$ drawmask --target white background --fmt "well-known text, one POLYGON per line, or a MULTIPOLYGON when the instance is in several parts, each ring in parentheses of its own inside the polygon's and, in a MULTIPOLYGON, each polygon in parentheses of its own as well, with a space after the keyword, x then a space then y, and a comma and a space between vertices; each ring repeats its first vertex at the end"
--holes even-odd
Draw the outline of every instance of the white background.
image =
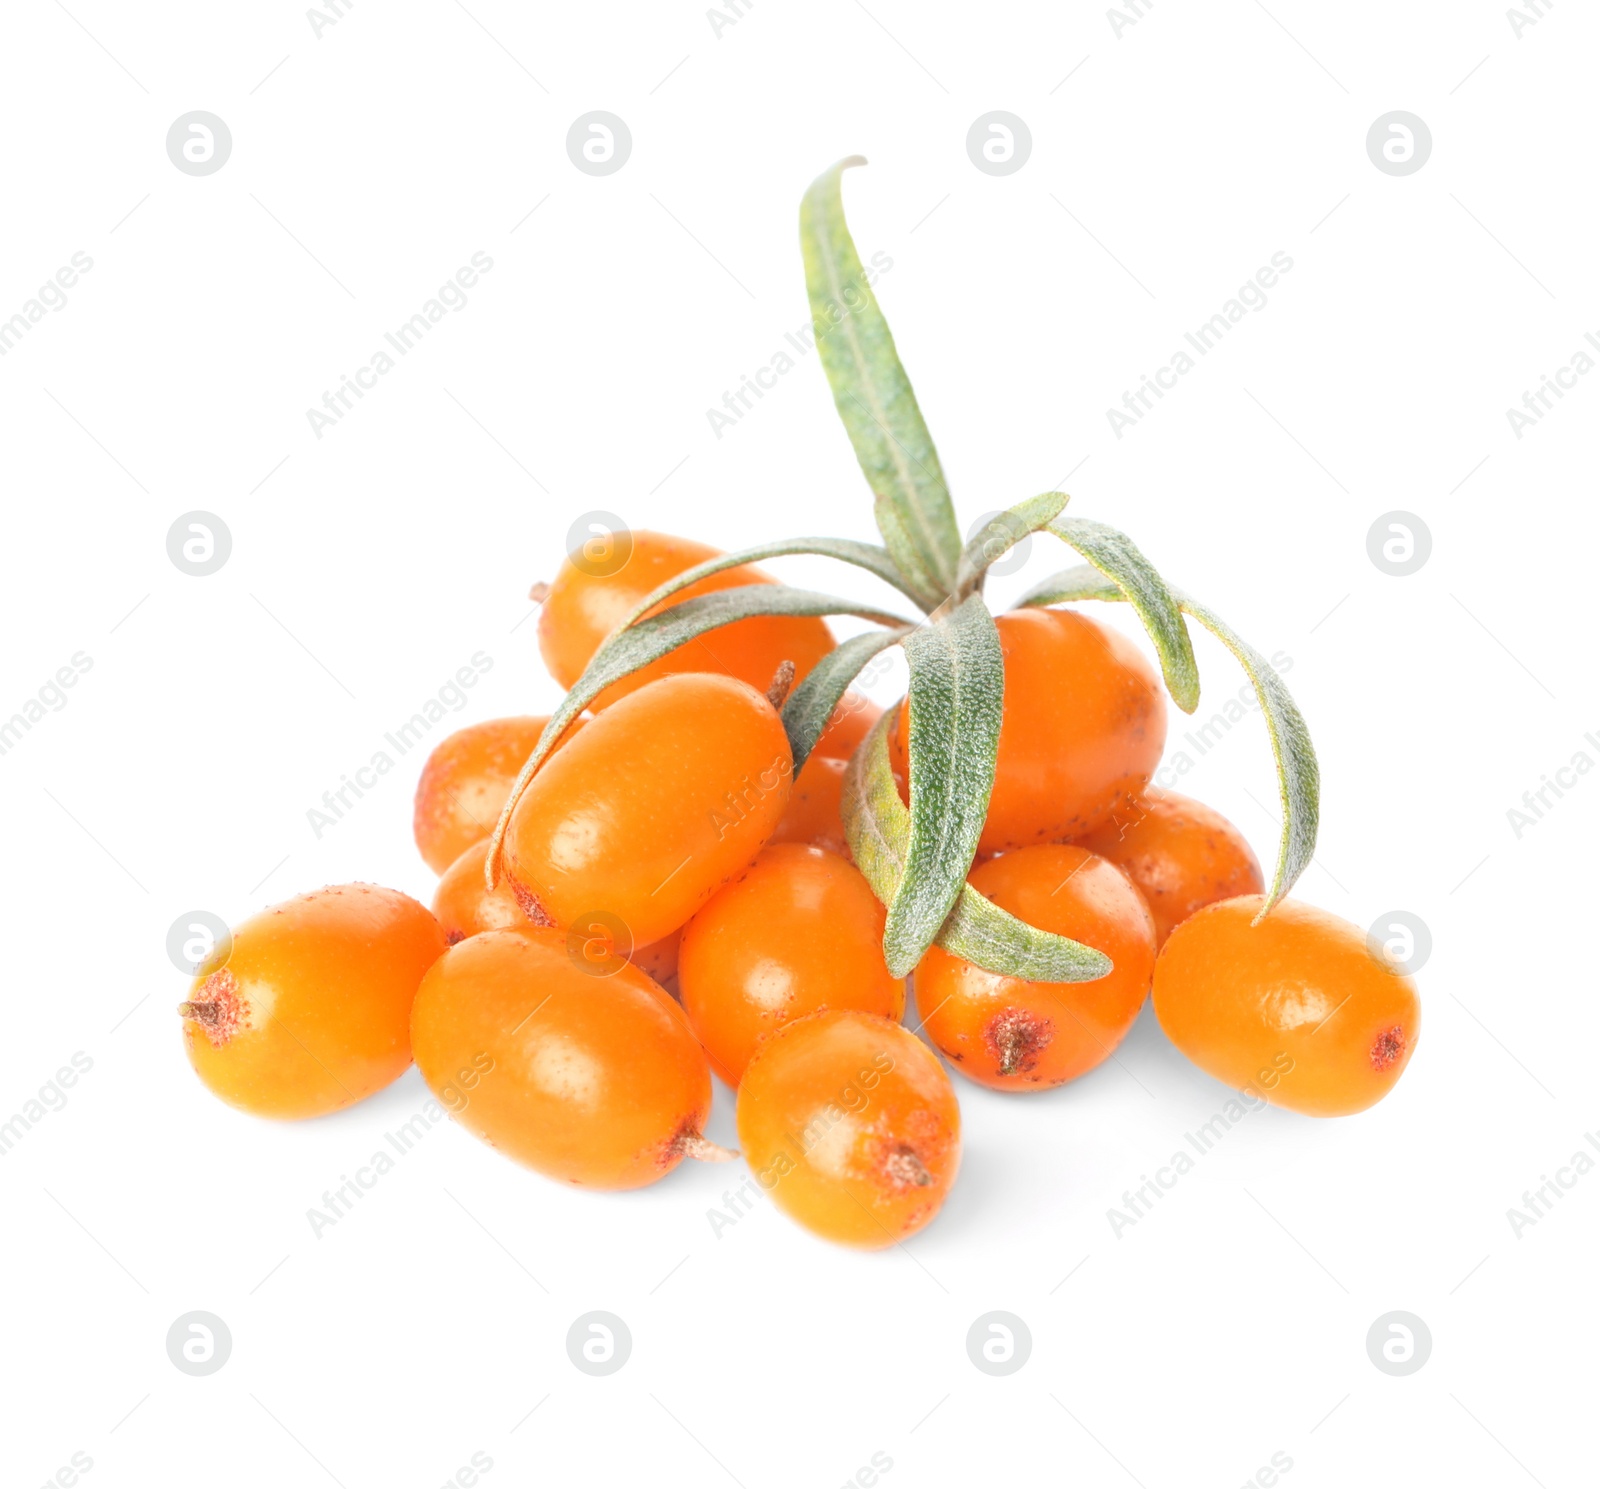
MULTIPOLYGON (((79 1050, 94 1068, 4 1155, 4 1482, 34 1486, 85 1452, 89 1484, 441 1486, 478 1451, 495 1463, 484 1482, 839 1486, 882 1452, 889 1484, 1241 1485, 1281 1452, 1289 1485, 1591 1483, 1596 1175, 1517 1237, 1506 1215, 1598 1127, 1591 881, 1600 778, 1589 775, 1518 839, 1506 813, 1600 729, 1591 622, 1596 376, 1517 439, 1504 412, 1596 332, 1592 11, 1562 3, 1517 35, 1500 4, 1158 3, 1118 34, 1100 7, 756 2, 718 37, 699 4, 358 3, 319 36, 298 6, 19 1, 5 8, 3 320, 80 250, 94 267, 0 362, 6 517, 0 716, 10 716, 79 650, 93 667, 0 762, 9 940, 0 1119, 18 1111, 79 1050), (806 321, 795 209, 818 171, 860 151, 845 199, 861 252, 893 258, 878 286, 965 523, 1063 482, 1078 513, 1113 522, 1268 653, 1283 650, 1324 764, 1324 834, 1299 894, 1363 925, 1401 908, 1431 928, 1420 1052, 1387 1102, 1343 1122, 1256 1113, 1120 1239, 1106 1215, 1229 1096, 1175 1053, 1146 1013, 1114 1063, 1052 1094, 1004 1098, 961 1084, 966 1160, 942 1217, 907 1248, 869 1257, 827 1248, 763 1203, 719 1238, 707 1217, 739 1171, 687 1164, 651 1191, 616 1198, 565 1192, 441 1126, 320 1240, 305 1213, 424 1103, 416 1073, 344 1115, 291 1128, 239 1116, 207 1095, 183 1060, 166 929, 196 907, 233 921, 302 889, 361 878, 432 896, 409 834, 414 754, 318 840, 306 813, 480 649, 494 664, 450 724, 551 707, 525 592, 554 569, 573 520, 594 509, 730 547, 803 531, 872 538, 869 498, 812 355, 719 441, 705 413, 806 321), (1269 300, 1121 440, 1105 413, 1279 250, 1295 262, 1269 300), (480 249, 495 265, 447 322, 320 440, 305 414, 480 249), (182 175, 164 153, 167 127, 195 108, 226 119, 234 150, 216 175, 182 175), (596 108, 625 118, 634 150, 616 175, 581 175, 564 149, 571 121, 596 108), (220 514, 234 537, 229 563, 197 580, 167 559, 168 526, 193 508, 220 514), (1368 125, 1394 108, 1426 119, 1434 151, 1418 174, 1387 176, 1366 155, 1368 125), (1026 1320, 1033 1352, 1022 1371, 992 1379, 967 1360, 967 1328, 995 1308, 1026 1320), (605 1380, 568 1363, 566 1328, 591 1308, 626 1319, 633 1357, 605 1380), (1394 579, 1368 560, 1367 529, 1394 508, 1424 519, 1434 551, 1418 574, 1394 579), (227 1321, 232 1357, 200 1380, 168 1363, 167 1328, 195 1308, 227 1321), (1367 1328, 1396 1308, 1427 1321, 1432 1357, 1405 1379, 1373 1368, 1367 1328), (973 168, 965 133, 993 108, 1027 121, 1032 157, 1005 178, 973 168)), ((1267 739, 1251 718, 1184 778, 1272 854, 1277 832, 1267 739)), ((1199 642, 1207 717, 1243 680, 1215 645, 1199 642)), ((865 598, 876 582, 825 562, 773 568, 865 598)), ((1042 540, 997 600, 1073 560, 1042 540)), ((731 1137, 732 1101, 720 1089, 711 1135, 731 1137)))

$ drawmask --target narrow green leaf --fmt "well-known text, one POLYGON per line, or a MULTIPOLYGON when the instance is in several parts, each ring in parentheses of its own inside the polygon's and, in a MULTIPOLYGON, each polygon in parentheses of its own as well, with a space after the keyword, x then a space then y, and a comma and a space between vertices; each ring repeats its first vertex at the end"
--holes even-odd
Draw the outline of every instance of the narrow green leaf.
POLYGON ((794 775, 798 775, 821 737, 836 706, 868 661, 877 654, 901 642, 910 630, 906 628, 863 633, 842 643, 818 662, 785 703, 781 715, 791 745, 794 775))
MULTIPOLYGON (((1313 857, 1319 820, 1320 770, 1305 720, 1278 672, 1212 610, 1174 588, 1170 592, 1181 610, 1197 620, 1221 640, 1241 663, 1254 689, 1267 723, 1277 770, 1283 818, 1277 862, 1271 888, 1258 920, 1289 891, 1313 857)), ((1040 606, 1076 600, 1121 600, 1127 597, 1090 565, 1062 572, 1044 581, 1018 603, 1022 606, 1040 606)))
POLYGON ((986 817, 993 782, 1003 706, 1004 667, 998 630, 980 595, 973 594, 944 616, 906 636, 903 644, 910 670, 908 749, 911 827, 904 873, 888 909, 884 943, 886 963, 893 975, 905 975, 915 966, 949 914, 964 885, 986 817))
POLYGON ((1113 971, 1113 960, 1098 950, 1060 935, 1045 932, 1008 913, 968 884, 936 940, 942 949, 984 968, 1036 982, 1080 982, 1098 980, 1113 971))
MULTIPOLYGON (((1099 951, 1028 925, 965 884, 952 912, 935 940, 947 952, 997 973, 1041 982, 1077 982, 1098 979, 1112 971, 1112 961, 1099 951)), ((847 767, 841 801, 842 817, 854 860, 881 901, 890 903, 904 874, 911 829, 911 816, 898 794, 888 751, 888 732, 895 724, 894 710, 881 717, 847 767)))
POLYGON ((1184 712, 1192 714, 1200 699, 1198 673, 1189 637, 1175 601, 1164 580, 1129 537, 1117 530, 1090 519, 1064 518, 1050 525, 1050 530, 1075 549, 1114 584, 1139 615, 1157 651, 1169 693, 1184 712))
POLYGON ((1267 721, 1278 775, 1280 800, 1283 815, 1278 858, 1270 890, 1257 922, 1287 893, 1313 858, 1319 821, 1320 770, 1306 722, 1275 668, 1207 607, 1181 594, 1178 598, 1184 610, 1212 632, 1234 654, 1248 675, 1267 721))
POLYGON ((689 599, 627 629, 614 632, 596 651, 585 670, 547 722, 534 751, 519 773, 491 838, 484 873, 490 889, 495 885, 501 844, 510 816, 526 785, 575 718, 609 686, 706 632, 755 615, 816 616, 851 614, 896 628, 910 628, 912 621, 847 599, 773 584, 740 586, 689 599))
POLYGON ((1057 604, 1084 600, 1123 601, 1126 597, 1119 586, 1107 579, 1102 572, 1091 564, 1083 564, 1054 574, 1039 582, 1016 602, 1016 608, 1039 608, 1057 604))
POLYGON ((891 556, 926 609, 932 609, 952 592, 962 545, 952 505, 935 448, 848 229, 842 207, 841 178, 844 169, 866 161, 852 156, 821 174, 804 195, 800 212, 801 241, 812 318, 820 357, 840 415, 875 499, 875 517, 891 556))
POLYGON ((646 595, 616 628, 620 630, 631 626, 649 611, 698 580, 740 565, 788 555, 807 555, 831 557, 853 564, 874 574, 920 605, 919 597, 911 589, 886 550, 879 546, 850 540, 816 537, 773 542, 708 559, 677 574, 646 595))
POLYGON ((882 903, 889 905, 902 878, 910 830, 910 815, 899 794, 888 749, 888 734, 896 725, 897 709, 888 709, 879 717, 847 766, 841 797, 841 816, 852 857, 882 903))
POLYGON ((1026 537, 1051 523, 1067 505, 1069 498, 1066 493, 1048 492, 1027 499, 998 514, 984 525, 967 544, 962 555, 958 572, 958 593, 979 581, 990 567, 1001 559, 1026 537))

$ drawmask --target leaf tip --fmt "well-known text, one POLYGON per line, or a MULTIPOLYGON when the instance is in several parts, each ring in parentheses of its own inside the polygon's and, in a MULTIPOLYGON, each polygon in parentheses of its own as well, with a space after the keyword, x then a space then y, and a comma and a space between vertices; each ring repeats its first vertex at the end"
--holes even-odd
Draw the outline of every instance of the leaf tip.
POLYGON ((825 192, 830 188, 837 188, 844 171, 857 166, 864 166, 868 163, 866 157, 859 155, 850 155, 836 162, 817 176, 806 194, 806 201, 812 200, 816 194, 825 192))
POLYGON ((892 978, 904 978, 911 975, 921 958, 920 954, 912 954, 912 949, 906 945, 905 938, 893 921, 893 902, 886 907, 890 913, 890 921, 886 923, 882 946, 885 964, 892 978))

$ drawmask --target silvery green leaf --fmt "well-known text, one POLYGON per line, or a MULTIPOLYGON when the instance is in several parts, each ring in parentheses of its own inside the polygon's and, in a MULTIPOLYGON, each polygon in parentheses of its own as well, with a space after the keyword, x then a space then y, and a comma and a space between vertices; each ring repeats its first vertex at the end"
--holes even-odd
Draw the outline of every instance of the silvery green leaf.
POLYGON ((958 572, 958 592, 981 579, 987 569, 1002 558, 1026 537, 1051 523, 1065 507, 1070 498, 1066 493, 1048 492, 1024 500, 990 519, 970 540, 963 551, 958 572))
POLYGON ((708 631, 757 615, 812 617, 850 614, 893 627, 910 627, 906 618, 846 599, 776 584, 758 584, 731 588, 692 598, 608 637, 596 651, 585 670, 547 722, 534 751, 518 775, 493 834, 485 865, 485 878, 492 889, 496 881, 501 842, 512 811, 530 779, 577 716, 608 687, 708 631))
POLYGON ((875 545, 844 539, 814 537, 773 542, 704 560, 667 580, 639 601, 617 629, 628 627, 676 593, 705 577, 745 564, 782 556, 803 555, 832 557, 865 569, 894 587, 915 603, 920 603, 917 595, 911 591, 886 549, 875 545))
POLYGON ((867 632, 843 642, 818 662, 792 693, 780 713, 791 745, 794 773, 797 777, 825 730, 835 708, 867 662, 876 655, 901 642, 909 632, 909 628, 867 632))
POLYGON ((897 710, 888 709, 876 721, 847 766, 841 796, 841 816, 853 860, 885 906, 892 900, 902 878, 910 830, 910 815, 899 794, 888 750, 888 734, 896 725, 897 710))
POLYGON ((962 545, 938 456, 847 226, 841 200, 841 172, 865 160, 852 156, 821 174, 804 195, 800 213, 801 240, 812 319, 820 357, 840 415, 875 499, 875 518, 894 561, 927 610, 952 594, 962 545))
MULTIPOLYGON (((1209 608, 1175 589, 1169 591, 1181 610, 1200 622, 1230 649, 1248 674, 1267 722, 1277 770, 1283 819, 1275 873, 1262 915, 1286 895, 1313 857, 1319 820, 1320 770, 1305 720, 1276 669, 1209 608)), ((1126 595, 1093 567, 1085 565, 1056 575, 1042 582, 1019 603, 1025 606, 1040 606, 1077 600, 1123 600, 1126 595)))
MULTIPOLYGON (((1099 951, 1026 924, 965 883, 953 910, 934 940, 943 950, 997 973, 1040 982, 1078 982, 1102 978, 1112 970, 1112 961, 1099 951)), ((911 815, 898 794, 888 750, 888 733, 896 721, 892 709, 879 719, 847 767, 841 801, 842 816, 853 859, 881 901, 891 902, 904 875, 911 830, 911 815)))
POLYGON ((1036 608, 1083 600, 1122 601, 1126 598, 1122 590, 1092 564, 1081 564, 1043 579, 1016 601, 1016 608, 1036 608))
POLYGON ((1192 713, 1199 702, 1199 678, 1189 636, 1167 584, 1128 536, 1113 528, 1089 519, 1064 518, 1050 524, 1050 530, 1075 549, 1112 582, 1140 616, 1156 650, 1169 692, 1182 711, 1192 713))
POLYGON ((1071 939, 1040 930, 1008 913, 968 884, 935 941, 941 949, 988 970, 1036 982, 1080 982, 1098 980, 1113 971, 1113 961, 1102 952, 1071 939))
POLYGON ((1276 669, 1211 610, 1188 596, 1178 595, 1182 608, 1208 629, 1235 655, 1247 674, 1266 718, 1277 768, 1283 817, 1278 857, 1272 884, 1257 921, 1285 896, 1313 858, 1318 828, 1320 793, 1320 769, 1306 722, 1276 669))
POLYGON ((973 594, 950 611, 908 635, 903 643, 909 667, 908 748, 911 830, 902 880, 889 904, 884 943, 886 962, 894 976, 909 973, 933 941, 965 884, 987 813, 1000 734, 1005 679, 999 632, 980 595, 973 594))

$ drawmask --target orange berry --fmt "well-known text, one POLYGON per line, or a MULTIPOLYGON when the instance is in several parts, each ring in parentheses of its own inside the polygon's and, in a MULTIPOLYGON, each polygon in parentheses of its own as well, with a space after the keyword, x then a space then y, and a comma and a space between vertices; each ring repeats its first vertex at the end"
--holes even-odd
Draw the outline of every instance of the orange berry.
POLYGON ((875 1249, 903 1241, 927 1225, 940 1208, 956 1176, 960 1158, 960 1116, 955 1094, 940 1061, 913 1034, 889 1019, 854 1010, 836 1009, 815 1013, 786 1024, 762 1044, 747 1068, 738 1094, 737 1123, 741 1148, 758 1182, 780 1209, 811 1232, 846 1245, 875 1249))
POLYGON ((411 1064, 409 1017, 412 1000, 427 968, 447 949, 444 933, 429 910, 402 893, 365 884, 350 884, 304 894, 251 917, 233 930, 231 950, 224 965, 196 978, 187 1001, 179 1006, 188 1058, 207 1088, 228 1104, 257 1115, 288 1119, 312 1117, 340 1110, 387 1086, 411 1064))
POLYGON ((823 1008, 854 1009, 899 1021, 904 1009, 905 983, 889 974, 881 950, 886 911, 864 878, 849 862, 820 848, 791 843, 769 846, 740 877, 716 894, 684 927, 679 960, 680 989, 684 1008, 718 1075, 736 1087, 759 1044, 786 1023, 823 1008))
MULTIPOLYGON (((550 672, 563 688, 571 689, 602 642, 642 599, 663 583, 696 564, 721 555, 718 550, 688 539, 647 531, 633 531, 629 555, 616 572, 591 574, 567 557, 544 596, 538 627, 539 650, 550 672)), ((736 677, 764 692, 783 660, 793 661, 798 682, 836 643, 824 621, 815 617, 750 617, 704 635, 607 688, 589 707, 597 713, 638 688, 665 676, 689 672, 711 672, 736 677)), ((776 582, 758 568, 743 564, 699 580, 671 598, 662 609, 688 599, 726 588, 776 582)))
POLYGON ((847 761, 883 712, 880 708, 861 695, 848 690, 836 706, 814 748, 815 754, 847 761))
MULTIPOLYGON (((432 871, 442 874, 469 847, 492 833, 515 780, 537 743, 546 722, 545 717, 523 716, 492 720, 469 726, 448 736, 431 753, 420 776, 415 797, 413 824, 415 842, 432 871)), ((562 739, 568 743, 583 721, 578 719, 562 739)))
POLYGON ((1158 950, 1173 928, 1205 905, 1223 899, 1264 891, 1261 868, 1247 840, 1227 818, 1204 804, 1182 795, 1150 786, 1137 802, 1117 808, 1108 823, 1075 841, 1123 869, 1143 895, 1155 920, 1158 950))
MULTIPOLYGON (((1092 830, 1143 792, 1160 760, 1166 737, 1165 702, 1159 677, 1131 640, 1073 611, 1029 609, 997 616, 1005 669, 1005 699, 992 796, 979 848, 986 853, 1076 837, 1092 830)), ((896 766, 903 769, 907 751, 908 709, 901 707, 896 766)))
POLYGON ((1109 956, 1114 970, 1098 980, 1074 983, 1033 982, 988 971, 936 947, 929 948, 914 975, 916 1002, 926 1035, 971 1080, 999 1090, 1038 1090, 1060 1085, 1089 1071, 1106 1059, 1135 1022, 1150 987, 1156 953, 1154 924, 1143 900, 1122 870, 1078 846, 1044 845, 1009 852, 976 868, 969 877, 972 886, 1006 910, 1038 928, 1072 938, 1109 956))
POLYGON ((534 927, 482 933, 449 950, 424 977, 412 1013, 412 1040, 419 1069, 438 1099, 472 1134, 547 1177, 598 1189, 634 1189, 660 1179, 686 1156, 732 1157, 701 1138, 712 1100, 709 1067, 681 1009, 639 969, 619 961, 611 975, 595 976, 573 958, 565 932, 534 927))
POLYGON ((793 760, 780 718, 765 697, 746 683, 721 675, 688 673, 661 679, 615 703, 540 767, 514 809, 504 840, 503 870, 532 920, 564 926, 597 913, 617 917, 631 945, 648 945, 669 935, 756 856, 783 816, 789 794, 793 760))
POLYGON ((1157 1017, 1172 1042, 1198 1066, 1220 1080, 1274 1104, 1313 1116, 1346 1115, 1370 1107, 1394 1086, 1415 1050, 1420 1028, 1420 1004, 1413 980, 1373 950, 1360 928, 1319 908, 1292 901, 1281 901, 1258 926, 1251 923, 1265 901, 1259 894, 1210 904, 1173 930, 1156 964, 1153 999, 1157 1017))
POLYGON ((486 886, 483 870, 489 841, 486 837, 465 850, 444 872, 436 888, 432 908, 451 945, 488 930, 517 928, 532 924, 506 879, 502 878, 492 892, 486 886))
POLYGON ((842 785, 849 760, 812 753, 795 780, 786 811, 773 834, 772 843, 813 844, 846 858, 850 856, 841 814, 842 785))

